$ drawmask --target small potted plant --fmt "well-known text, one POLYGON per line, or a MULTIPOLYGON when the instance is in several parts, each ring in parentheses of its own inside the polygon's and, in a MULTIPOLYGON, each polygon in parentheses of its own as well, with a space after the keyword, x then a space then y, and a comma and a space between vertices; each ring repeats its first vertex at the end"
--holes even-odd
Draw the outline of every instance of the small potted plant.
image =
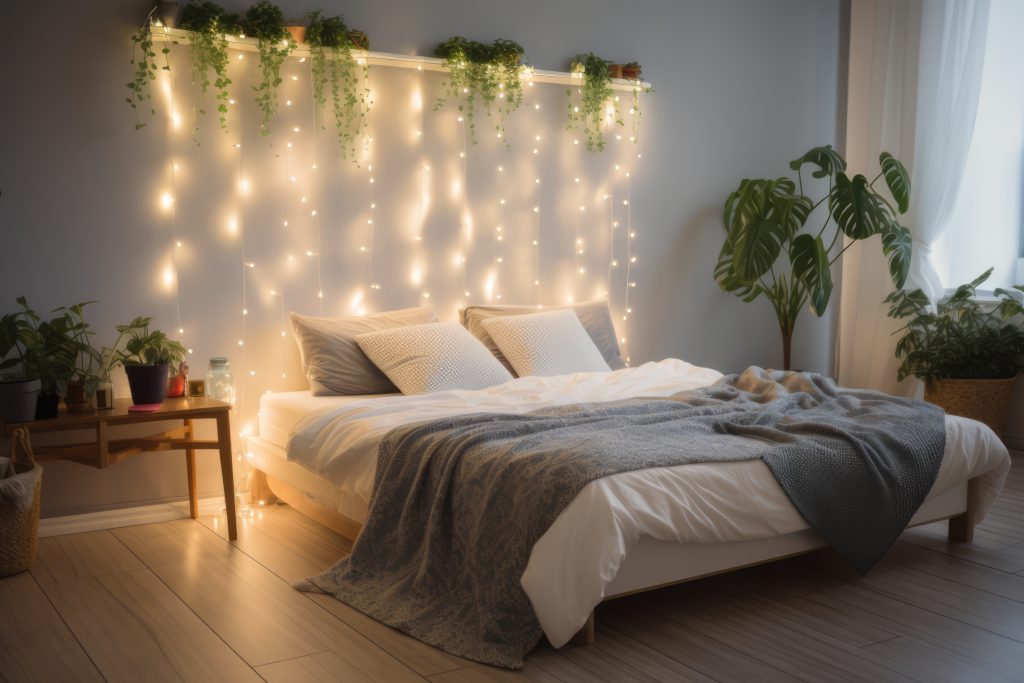
MULTIPOLYGON (((190 3, 183 11, 180 24, 181 28, 192 32, 190 39, 191 63, 191 78, 193 87, 197 89, 199 95, 205 96, 210 85, 210 70, 214 72, 214 82, 216 106, 219 116, 221 128, 226 130, 229 95, 228 87, 232 82, 228 75, 228 46, 226 34, 240 33, 241 29, 237 16, 225 14, 223 8, 216 4, 207 0, 197 0, 190 3)), ((205 110, 200 107, 199 112, 205 114, 205 110)))
POLYGON ((893 292, 885 301, 890 304, 889 317, 907 320, 895 350, 900 363, 897 377, 901 380, 912 375, 925 382, 925 400, 941 406, 949 413, 969 417, 985 423, 998 435, 1002 436, 1012 385, 1017 374, 1024 369, 1024 332, 1017 317, 1024 315, 1024 308, 1017 298, 1024 287, 1016 286, 1017 294, 1001 289, 995 289, 996 302, 980 303, 976 297, 976 290, 993 273, 991 268, 975 280, 959 287, 932 307, 928 298, 921 290, 893 292))
POLYGON ((613 79, 623 79, 623 71, 624 65, 615 63, 613 63, 608 65, 609 77, 613 79))
POLYGON ((634 62, 629 62, 623 65, 621 71, 621 78, 628 80, 639 80, 641 75, 642 69, 641 65, 637 62, 633 61, 634 62))
POLYGON ((20 367, 19 372, 0 375, 0 422, 9 423, 30 421, 35 417, 37 402, 41 387, 41 379, 30 373, 27 356, 31 339, 26 337, 26 322, 22 319, 23 313, 4 314, 0 321, 0 371, 20 367), (7 357, 13 352, 13 356, 7 357))
POLYGON ((88 412, 92 407, 92 399, 99 382, 98 372, 102 363, 101 353, 92 346, 90 338, 93 333, 84 317, 83 309, 90 301, 67 307, 62 307, 54 310, 63 314, 65 328, 69 337, 68 343, 74 348, 76 355, 74 371, 66 383, 64 398, 65 406, 70 414, 88 412))
POLYGON ((81 310, 87 303, 78 304, 70 309, 58 308, 53 311, 60 314, 47 321, 27 305, 27 299, 23 296, 16 299, 22 310, 4 317, 0 326, 4 330, 0 335, 0 357, 5 357, 14 351, 17 356, 0 363, 0 369, 20 364, 24 379, 39 379, 39 391, 36 401, 35 419, 48 419, 57 417, 60 398, 66 396, 68 384, 75 376, 80 355, 89 348, 81 333, 89 327, 69 311, 73 309, 81 310))
POLYGON ((366 49, 369 40, 363 32, 349 30, 341 16, 321 17, 317 10, 306 15, 309 25, 308 35, 311 57, 311 73, 314 99, 318 105, 325 105, 329 92, 335 121, 335 127, 342 156, 351 159, 358 164, 355 142, 356 138, 365 129, 368 104, 366 82, 368 71, 368 60, 353 58, 352 48, 366 49))
POLYGON ((609 124, 625 125, 618 108, 613 101, 614 92, 611 86, 611 76, 609 72, 609 62, 593 53, 577 54, 572 60, 570 70, 574 73, 582 74, 583 82, 579 89, 580 95, 579 102, 574 99, 572 86, 567 91, 568 101, 568 129, 581 128, 586 135, 587 147, 589 151, 603 151, 605 144, 603 126, 607 119, 609 124), (610 112, 605 106, 612 102, 610 112))
POLYGON ((259 61, 261 76, 260 86, 254 86, 257 93, 257 104, 262 113, 260 135, 264 137, 269 135, 269 121, 277 110, 278 104, 277 89, 282 82, 280 71, 286 58, 296 46, 287 29, 282 9, 267 0, 260 0, 246 11, 246 24, 249 30, 258 41, 259 61))
POLYGON ((438 98, 435 110, 442 108, 448 100, 456 100, 458 110, 469 124, 470 134, 473 143, 477 142, 475 125, 477 104, 481 104, 486 114, 494 120, 496 133, 499 138, 504 138, 503 117, 519 108, 523 98, 521 78, 524 50, 521 45, 511 40, 499 39, 487 44, 457 35, 439 44, 435 50, 435 55, 445 59, 449 75, 446 85, 446 94, 438 98))
POLYGON ((168 338, 163 331, 148 329, 153 318, 139 316, 126 325, 117 325, 117 331, 125 338, 124 350, 115 350, 112 357, 115 362, 124 366, 134 404, 141 405, 161 404, 166 397, 169 380, 169 369, 172 365, 176 366, 184 360, 186 352, 181 344, 168 338))

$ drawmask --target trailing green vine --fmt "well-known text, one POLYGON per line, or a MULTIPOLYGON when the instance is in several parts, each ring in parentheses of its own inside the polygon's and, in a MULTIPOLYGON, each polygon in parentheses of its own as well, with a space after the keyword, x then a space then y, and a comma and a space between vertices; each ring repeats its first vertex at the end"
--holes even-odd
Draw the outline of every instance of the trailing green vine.
POLYGON ((442 108, 449 99, 459 100, 458 109, 469 123, 472 141, 476 143, 475 115, 478 101, 482 104, 484 110, 495 123, 495 129, 498 137, 504 137, 504 116, 516 110, 522 102, 523 96, 521 83, 523 47, 513 41, 498 39, 490 45, 456 36, 438 45, 434 54, 445 59, 449 74, 446 94, 438 99, 434 110, 442 108))
MULTIPOLYGON (((194 32, 191 38, 191 72, 192 84, 205 96, 211 83, 210 78, 210 70, 214 72, 213 86, 216 90, 215 99, 221 128, 227 131, 228 92, 227 88, 232 82, 227 73, 228 59, 226 34, 231 33, 238 34, 243 33, 237 15, 226 15, 222 7, 207 0, 194 0, 184 9, 180 23, 180 28, 194 32)), ((199 113, 206 114, 205 110, 200 108, 199 113)))
POLYGON ((577 54, 571 62, 571 72, 582 74, 582 85, 578 89, 581 96, 578 101, 573 98, 573 87, 567 88, 568 102, 568 131, 578 127, 583 130, 586 136, 587 148, 591 151, 603 151, 605 144, 602 124, 607 116, 612 116, 614 123, 620 126, 624 125, 620 110, 614 98, 608 66, 609 62, 591 53, 577 54), (606 106, 611 108, 606 113, 606 106))
MULTIPOLYGON (((153 48, 153 41, 151 27, 151 18, 157 7, 153 8, 147 16, 139 31, 131 37, 132 47, 130 63, 133 69, 133 80, 126 84, 131 93, 126 100, 135 113, 136 121, 136 130, 147 125, 139 117, 138 106, 147 101, 152 101, 150 83, 156 79, 156 73, 160 68, 156 62, 157 55, 153 48)), ((171 71, 167 57, 170 49, 165 46, 162 50, 165 60, 164 70, 171 71)), ((150 104, 150 114, 155 115, 155 109, 150 104)))
POLYGON ((314 100, 321 106, 325 104, 328 85, 330 91, 332 108, 339 143, 343 157, 352 159, 358 164, 355 143, 357 137, 366 128, 366 117, 369 107, 368 92, 365 85, 368 75, 368 60, 365 56, 360 60, 361 66, 353 56, 352 49, 368 50, 369 43, 365 33, 348 29, 341 16, 320 18, 320 10, 307 14, 308 22, 307 39, 310 46, 314 100))
POLYGON ((286 58, 296 46, 287 31, 283 13, 279 7, 266 0, 259 0, 246 11, 246 23, 248 30, 257 39, 261 74, 261 84, 253 87, 257 94, 256 102, 262 114, 260 130, 261 138, 269 135, 268 125, 271 117, 276 113, 278 106, 277 90, 282 82, 280 71, 286 58))

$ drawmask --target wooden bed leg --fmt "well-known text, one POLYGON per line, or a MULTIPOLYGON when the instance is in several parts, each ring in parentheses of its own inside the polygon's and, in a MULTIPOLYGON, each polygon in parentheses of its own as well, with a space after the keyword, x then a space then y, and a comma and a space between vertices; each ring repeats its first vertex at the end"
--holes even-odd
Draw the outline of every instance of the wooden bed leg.
POLYGON ((250 490, 250 504, 257 505, 262 501, 264 505, 270 505, 277 501, 277 498, 269 486, 267 480, 267 476, 263 471, 253 468, 250 490))
POLYGON ((595 614, 592 610, 586 621, 581 629, 572 637, 571 641, 574 645, 583 646, 592 645, 595 640, 595 614))
POLYGON ((963 513, 949 519, 948 538, 949 542, 972 542, 974 537, 975 515, 978 494, 977 490, 978 484, 976 479, 970 479, 967 484, 967 510, 963 513))

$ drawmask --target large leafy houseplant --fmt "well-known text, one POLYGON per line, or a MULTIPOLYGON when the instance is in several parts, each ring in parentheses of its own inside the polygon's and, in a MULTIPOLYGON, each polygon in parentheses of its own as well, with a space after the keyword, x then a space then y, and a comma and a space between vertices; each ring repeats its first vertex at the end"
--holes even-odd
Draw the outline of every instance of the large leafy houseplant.
POLYGON ((324 106, 329 89, 338 140, 343 156, 357 162, 355 140, 365 128, 369 102, 367 89, 365 85, 368 73, 368 60, 365 55, 358 63, 352 53, 353 49, 368 50, 368 42, 362 32, 349 30, 341 16, 320 18, 320 10, 308 14, 307 40, 310 46, 312 64, 313 94, 317 104, 324 106))
MULTIPOLYGON (((228 45, 226 35, 243 33, 238 16, 226 14, 223 8, 216 4, 207 0, 195 0, 183 9, 180 24, 181 28, 194 33, 190 38, 191 62, 191 78, 193 86, 202 96, 206 95, 211 84, 210 71, 214 74, 215 99, 221 128, 227 131, 227 117, 229 97, 228 87, 232 82, 228 75, 228 45)), ((199 108, 199 112, 205 114, 205 110, 199 108)))
POLYGON ((776 314, 783 339, 784 368, 791 368, 791 341, 796 320, 807 303, 818 317, 824 314, 833 290, 831 267, 853 243, 879 235, 895 289, 903 288, 909 270, 911 254, 911 233, 898 222, 909 206, 911 188, 909 177, 903 165, 886 151, 879 156, 881 171, 871 182, 862 174, 848 176, 846 161, 830 146, 816 147, 789 163, 798 176, 796 182, 786 176, 773 179, 744 179, 725 201, 723 219, 726 235, 713 275, 722 289, 750 302, 761 296, 768 299, 776 314), (828 192, 816 201, 804 194, 803 165, 813 165, 812 177, 829 180, 828 192), (821 225, 804 232, 806 222, 814 210, 823 204, 829 209, 821 225), (874 188, 883 179, 894 203, 874 188), (842 236, 849 240, 845 246, 840 245, 842 236))
POLYGON ((568 120, 567 129, 581 128, 584 132, 588 151, 603 151, 605 144, 603 125, 610 116, 611 121, 620 126, 624 125, 618 106, 614 101, 614 92, 611 86, 611 78, 608 61, 592 53, 576 54, 571 63, 571 73, 580 75, 582 82, 577 89, 580 95, 578 101, 573 96, 573 87, 567 88, 568 104, 568 120))
POLYGON ((486 44, 459 36, 455 36, 437 45, 435 55, 445 59, 449 73, 446 94, 438 99, 434 110, 442 108, 449 99, 458 100, 458 109, 469 123, 471 138, 476 144, 475 116, 478 102, 493 121, 498 137, 504 137, 504 117, 518 108, 522 102, 522 65, 524 49, 514 41, 499 39, 490 44, 486 44))
POLYGON ((261 120, 260 135, 266 137, 269 133, 269 121, 276 112, 278 107, 277 89, 282 82, 280 71, 286 58, 296 46, 288 31, 282 10, 277 6, 267 0, 260 0, 246 11, 246 28, 258 41, 259 62, 261 73, 261 81, 259 86, 253 86, 257 93, 256 101, 262 115, 261 120))

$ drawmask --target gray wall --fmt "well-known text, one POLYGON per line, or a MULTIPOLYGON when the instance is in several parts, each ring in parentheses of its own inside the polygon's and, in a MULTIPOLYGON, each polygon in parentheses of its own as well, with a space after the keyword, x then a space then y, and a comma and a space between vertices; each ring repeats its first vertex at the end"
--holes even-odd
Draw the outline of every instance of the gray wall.
MULTIPOLYGON (((185 243, 178 256, 181 315, 196 374, 203 374, 208 356, 227 353, 238 373, 258 372, 244 381, 237 429, 252 418, 263 390, 301 387, 292 340, 282 339, 280 301, 268 291, 285 291, 286 309, 346 314, 354 292, 363 289, 373 310, 417 304, 425 288, 442 317, 450 319, 463 296, 462 271, 449 265, 464 200, 450 197, 448 183, 459 175, 457 152, 462 146, 452 110, 431 110, 443 77, 402 70, 371 70, 377 102, 372 117, 377 234, 374 278, 385 286, 378 292, 364 289, 369 277, 357 249, 366 239, 367 172, 337 159, 329 132, 313 135, 307 80, 267 141, 259 141, 247 92, 256 60, 233 66, 239 123, 223 137, 212 120, 200 122, 201 147, 189 141, 191 97, 181 77, 174 94, 184 129, 168 131, 165 100, 157 96, 159 116, 139 132, 124 101, 129 35, 146 11, 145 1, 107 0, 90 3, 4 3, 0 9, 0 46, 5 58, 0 210, 4 263, 0 271, 0 302, 24 293, 39 310, 78 300, 97 299, 89 317, 108 342, 113 325, 139 313, 153 314, 164 329, 177 328, 175 299, 159 278, 169 253, 171 222, 157 199, 167 186, 169 154, 180 162, 174 231, 185 243), (427 281, 423 288, 409 286, 408 267, 420 254, 409 236, 417 209, 418 168, 424 161, 432 165, 433 201, 425 226, 427 281), (240 351, 240 242, 224 226, 238 212, 243 218, 248 258, 256 263, 247 279, 246 349, 240 351), (317 300, 315 269, 303 253, 315 243, 315 227, 296 200, 303 191, 321 208, 323 302, 317 300), (288 188, 282 158, 284 141, 295 139, 294 164, 318 160, 319 175, 299 178, 303 189, 288 188), (243 141, 245 171, 255 189, 243 202, 236 194, 238 158, 229 142, 243 141), (420 86, 426 103, 422 123, 409 111, 409 92, 420 86), (422 125, 423 141, 410 143, 409 132, 422 125), (303 134, 292 137, 285 127, 302 122, 303 134), (287 232, 279 224, 285 213, 294 221, 287 232)), ((501 219, 515 235, 509 241, 501 287, 505 302, 560 303, 570 289, 579 301, 600 290, 608 246, 601 207, 603 192, 622 197, 626 185, 612 164, 631 165, 632 222, 637 228, 634 314, 624 331, 634 363, 671 356, 726 370, 781 363, 781 346, 772 312, 765 301, 747 305, 717 289, 710 274, 721 242, 720 211, 723 199, 743 176, 783 174, 788 160, 813 146, 841 140, 843 33, 840 3, 815 0, 646 1, 633 3, 381 0, 332 6, 324 2, 282 2, 288 16, 297 17, 318 6, 368 32, 377 51, 431 55, 434 44, 455 33, 478 39, 514 38, 537 68, 565 70, 569 56, 586 51, 641 63, 656 92, 644 99, 640 147, 615 142, 603 156, 581 153, 564 130, 564 87, 538 84, 526 100, 544 105, 539 112, 525 108, 509 119, 510 153, 489 137, 468 149, 468 203, 475 229, 467 282, 477 301, 490 260, 489 226, 501 219), (528 181, 536 174, 543 178, 542 294, 532 288, 529 207, 536 199, 528 181), (572 246, 576 201, 586 202, 587 278, 574 281, 572 246), (507 187, 497 183, 495 165, 506 164, 515 177, 507 187), (543 148, 537 157, 530 150, 534 132, 543 132, 543 148), (510 209, 498 219, 495 200, 509 195, 510 209), (584 177, 582 191, 570 179, 584 177)), ((48 466, 43 513, 50 515, 183 496, 186 486, 179 456, 152 455, 101 473, 62 462, 48 466)), ((801 368, 830 372, 833 358, 833 319, 805 316, 798 322, 794 361, 801 368)), ((203 460, 200 489, 215 493, 218 479, 212 459, 203 460)), ((171 57, 179 75, 187 69, 187 49, 177 47, 171 57)), ((623 307, 622 286, 610 291, 614 306, 623 307)))

